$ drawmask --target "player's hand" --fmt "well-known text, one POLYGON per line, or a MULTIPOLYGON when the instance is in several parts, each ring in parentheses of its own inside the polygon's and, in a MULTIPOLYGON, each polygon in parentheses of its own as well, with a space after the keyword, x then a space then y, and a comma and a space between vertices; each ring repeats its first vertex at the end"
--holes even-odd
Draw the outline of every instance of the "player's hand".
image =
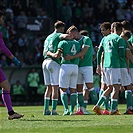
POLYGON ((68 54, 63 58, 66 60, 71 60, 72 58, 72 56, 68 54))
POLYGON ((15 57, 13 59, 14 64, 18 67, 19 70, 21 68, 21 64, 19 60, 15 57))
POLYGON ((97 66, 96 72, 100 75, 101 75, 101 70, 100 66, 97 66))

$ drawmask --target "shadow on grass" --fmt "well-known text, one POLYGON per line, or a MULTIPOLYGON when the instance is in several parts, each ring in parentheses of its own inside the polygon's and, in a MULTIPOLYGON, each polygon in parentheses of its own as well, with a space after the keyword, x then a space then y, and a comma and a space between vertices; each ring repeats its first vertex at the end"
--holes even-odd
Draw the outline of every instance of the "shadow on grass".
POLYGON ((62 120, 48 119, 20 119, 20 121, 56 121, 69 122, 78 122, 76 121, 84 122, 86 121, 87 122, 91 120, 76 120, 78 119, 74 120, 62 120))

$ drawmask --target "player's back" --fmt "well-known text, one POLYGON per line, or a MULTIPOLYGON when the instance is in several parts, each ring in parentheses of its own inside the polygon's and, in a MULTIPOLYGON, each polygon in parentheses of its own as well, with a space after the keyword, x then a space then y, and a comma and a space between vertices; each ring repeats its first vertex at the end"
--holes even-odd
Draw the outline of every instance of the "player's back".
MULTIPOLYGON (((58 43, 61 41, 60 36, 62 33, 58 33, 54 32, 48 36, 44 42, 44 58, 46 58, 50 57, 45 54, 49 51, 53 53, 55 53, 56 52, 58 47, 58 43)), ((58 63, 60 63, 60 59, 58 58, 54 58, 52 59, 58 63)))
POLYGON ((88 47, 88 49, 84 56, 82 60, 80 60, 79 67, 88 66, 92 66, 93 62, 92 64, 93 54, 93 47, 92 42, 90 38, 86 36, 83 36, 79 41, 79 42, 82 48, 83 46, 83 45, 88 47))
POLYGON ((65 60, 64 58, 67 54, 72 55, 74 55, 80 51, 81 47, 78 41, 74 40, 64 41, 66 40, 62 41, 61 41, 58 46, 59 49, 62 49, 63 53, 62 61, 60 61, 64 64, 79 64, 79 58, 77 58, 69 60, 65 60))
POLYGON ((121 37, 116 34, 110 34, 104 39, 103 43, 104 53, 104 67, 115 68, 120 68, 120 61, 119 50, 121 37))

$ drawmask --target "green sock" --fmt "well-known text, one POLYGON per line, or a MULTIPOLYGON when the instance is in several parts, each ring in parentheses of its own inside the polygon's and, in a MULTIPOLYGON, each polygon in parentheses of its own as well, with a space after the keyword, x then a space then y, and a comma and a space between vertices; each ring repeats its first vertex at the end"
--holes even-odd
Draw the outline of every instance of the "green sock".
POLYGON ((72 93, 70 96, 70 112, 73 112, 74 108, 76 104, 77 93, 76 95, 76 93, 72 93))
POLYGON ((44 110, 49 110, 49 106, 50 98, 46 98, 48 97, 44 98, 44 110))
POLYGON ((52 110, 56 110, 58 99, 53 99, 52 102, 52 110))
POLYGON ((104 101, 104 109, 109 110, 109 96, 105 98, 107 99, 104 101))
POLYGON ((118 107, 118 100, 116 99, 111 99, 111 112, 114 112, 118 107))
POLYGON ((61 94, 61 100, 64 107, 64 110, 68 110, 68 97, 66 93, 62 93, 64 94, 61 94))
POLYGON ((100 98, 104 91, 103 89, 100 89, 99 95, 99 99, 100 98))
POLYGON ((127 110, 128 109, 132 107, 132 91, 130 90, 126 90, 125 93, 125 97, 127 106, 127 110))
POLYGON ((98 100, 98 97, 96 92, 94 88, 92 88, 88 91, 90 92, 90 96, 92 100, 93 104, 96 104, 98 100))
POLYGON ((84 100, 84 105, 83 106, 86 110, 88 103, 88 101, 84 100))
POLYGON ((101 96, 96 105, 98 105, 100 107, 102 103, 106 100, 106 97, 105 96, 101 96))
POLYGON ((83 93, 78 93, 78 101, 79 107, 83 107, 84 103, 84 100, 83 93))

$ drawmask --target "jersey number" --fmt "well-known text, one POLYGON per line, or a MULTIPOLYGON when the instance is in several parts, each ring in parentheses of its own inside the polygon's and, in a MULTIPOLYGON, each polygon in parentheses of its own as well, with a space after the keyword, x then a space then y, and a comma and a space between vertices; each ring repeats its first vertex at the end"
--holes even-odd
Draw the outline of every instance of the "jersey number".
POLYGON ((74 44, 71 49, 71 52, 74 56, 77 52, 76 48, 75 44, 74 44))

